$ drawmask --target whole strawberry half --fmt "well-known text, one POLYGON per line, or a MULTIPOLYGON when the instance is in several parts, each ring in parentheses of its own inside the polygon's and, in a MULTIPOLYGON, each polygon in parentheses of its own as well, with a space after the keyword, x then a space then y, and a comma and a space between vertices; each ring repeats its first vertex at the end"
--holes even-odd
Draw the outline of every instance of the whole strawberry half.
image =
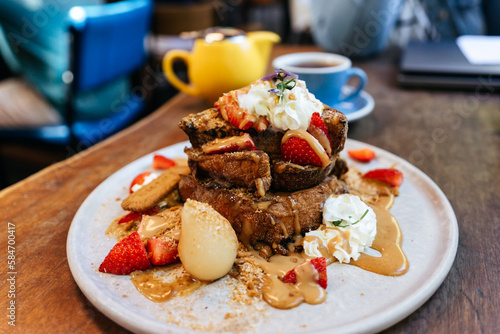
POLYGON ((148 240, 146 247, 150 260, 153 265, 164 265, 176 262, 179 260, 177 245, 177 243, 165 241, 161 239, 153 237, 148 240))
MULTIPOLYGON (((318 257, 310 260, 311 263, 314 267, 318 274, 318 278, 316 282, 318 285, 325 289, 327 288, 327 277, 326 262, 326 258, 322 257, 318 257)), ((295 268, 286 273, 286 275, 282 278, 282 282, 296 284, 297 282, 297 276, 295 268)), ((303 265, 305 264, 300 264, 303 265)))
POLYGON ((403 173, 396 169, 392 168, 386 169, 378 169, 372 170, 364 174, 363 177, 371 179, 375 179, 388 184, 394 187, 398 187, 402 184, 403 180, 403 173))
POLYGON ((322 166, 322 161, 315 151, 314 151, 306 140, 296 137, 290 137, 287 141, 281 144, 281 148, 282 154, 285 160, 294 163, 301 165, 309 165, 322 166))
POLYGON ((151 265, 145 248, 138 233, 134 232, 116 244, 111 250, 99 267, 99 272, 109 273, 119 275, 127 275, 134 271, 148 269, 151 265))
POLYGON ((329 134, 326 126, 323 120, 318 112, 314 112, 311 118, 310 123, 308 130, 309 133, 318 140, 318 141, 323 147, 328 155, 330 156, 332 152, 331 142, 329 134))

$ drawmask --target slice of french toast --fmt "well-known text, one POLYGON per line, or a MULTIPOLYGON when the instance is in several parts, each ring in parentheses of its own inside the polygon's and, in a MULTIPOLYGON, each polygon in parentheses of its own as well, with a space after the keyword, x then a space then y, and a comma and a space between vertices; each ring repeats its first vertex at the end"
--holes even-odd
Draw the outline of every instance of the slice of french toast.
POLYGON ((205 154, 202 149, 186 148, 185 151, 188 157, 188 164, 193 175, 200 180, 211 179, 220 186, 225 188, 238 187, 242 187, 255 192, 261 196, 270 189, 272 179, 271 176, 269 156, 265 152, 258 150, 254 150, 224 153, 220 154, 205 154))
POLYGON ((240 135, 242 131, 225 120, 222 117, 215 108, 210 108, 198 113, 189 115, 185 117, 180 121, 179 126, 188 136, 191 144, 193 148, 199 148, 205 144, 214 140, 227 137, 240 135))

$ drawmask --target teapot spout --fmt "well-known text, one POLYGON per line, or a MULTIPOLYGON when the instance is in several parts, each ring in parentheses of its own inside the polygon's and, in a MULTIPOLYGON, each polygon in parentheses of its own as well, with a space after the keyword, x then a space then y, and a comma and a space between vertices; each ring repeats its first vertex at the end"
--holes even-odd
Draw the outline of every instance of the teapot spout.
POLYGON ((271 51, 273 44, 279 43, 281 39, 280 36, 273 32, 267 31, 256 31, 254 32, 248 32, 247 35, 248 39, 254 43, 255 43, 256 48, 261 57, 261 60, 267 64, 271 51))

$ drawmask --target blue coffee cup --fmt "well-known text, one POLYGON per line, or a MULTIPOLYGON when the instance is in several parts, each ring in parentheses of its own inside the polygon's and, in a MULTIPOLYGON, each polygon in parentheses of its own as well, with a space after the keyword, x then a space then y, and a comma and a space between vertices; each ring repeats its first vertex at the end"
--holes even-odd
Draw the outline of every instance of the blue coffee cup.
POLYGON ((276 69, 282 69, 297 74, 300 80, 305 81, 308 89, 318 99, 323 103, 327 105, 332 106, 341 102, 352 99, 358 96, 365 86, 367 79, 366 73, 361 68, 352 67, 352 63, 350 59, 341 55, 331 53, 319 52, 304 52, 300 53, 292 53, 277 57, 273 61, 273 67, 276 69), (342 89, 353 76, 359 78, 357 86, 343 91, 349 91, 344 94, 342 89))

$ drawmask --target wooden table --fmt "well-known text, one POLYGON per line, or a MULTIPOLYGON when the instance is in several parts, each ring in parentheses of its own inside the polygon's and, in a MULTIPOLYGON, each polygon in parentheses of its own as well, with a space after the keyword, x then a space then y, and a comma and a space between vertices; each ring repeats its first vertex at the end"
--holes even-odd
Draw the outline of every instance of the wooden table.
MULTIPOLYGON (((447 278, 432 298, 414 313, 386 332, 463 333, 491 333, 500 331, 500 272, 499 268, 500 206, 498 193, 500 185, 500 97, 484 89, 473 92, 455 92, 399 89, 396 83, 396 65, 394 57, 382 56, 377 59, 354 64, 366 70, 370 81, 366 90, 375 98, 376 106, 372 114, 350 125, 349 137, 369 143, 391 152, 414 164, 438 184, 450 201, 456 213, 460 229, 460 240, 456 260, 447 278)), ((8 314, 9 301, 15 300, 16 327, 9 326, 4 315, 0 324, 0 332, 39 333, 121 333, 126 331, 99 312, 82 294, 71 276, 66 257, 66 238, 70 224, 77 209, 96 186, 120 168, 143 155, 188 138, 177 127, 178 121, 187 114, 205 109, 203 101, 180 94, 143 120, 111 138, 62 162, 56 164, 0 192, 0 215, 3 228, 0 241, 3 257, 2 283, 0 290, 2 314, 8 314), (15 226, 15 275, 10 275, 7 265, 9 226, 15 226), (15 297, 9 295, 10 284, 4 284, 10 276, 15 277, 15 297)), ((274 56, 282 53, 308 50, 312 48, 277 46, 274 51, 274 56)))

